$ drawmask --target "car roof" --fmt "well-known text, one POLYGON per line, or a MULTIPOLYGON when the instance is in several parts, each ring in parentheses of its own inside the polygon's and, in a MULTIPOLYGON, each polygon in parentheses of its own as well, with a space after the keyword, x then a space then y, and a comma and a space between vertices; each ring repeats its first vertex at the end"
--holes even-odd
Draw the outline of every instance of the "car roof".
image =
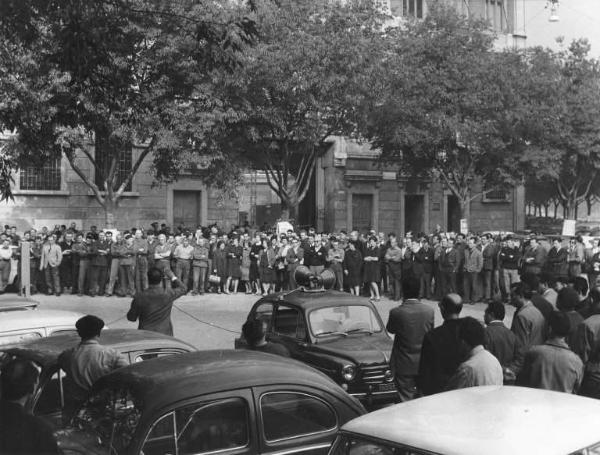
POLYGON ((343 292, 333 290, 315 291, 305 291, 300 288, 296 290, 271 294, 259 300, 260 303, 270 302, 285 303, 298 307, 304 310, 327 307, 338 305, 361 305, 376 308, 366 298, 356 296, 343 292))
POLYGON ((75 322, 84 315, 80 313, 65 310, 37 309, 34 311, 18 311, 0 312, 0 333, 5 332, 9 332, 32 328, 64 326, 72 326, 74 330, 75 322))
POLYGON ((347 402, 349 397, 335 382, 319 371, 292 359, 270 354, 248 350, 206 350, 149 360, 116 370, 100 379, 94 386, 94 390, 106 387, 127 387, 145 409, 160 409, 170 404, 193 397, 243 388, 265 386, 276 384, 292 384, 320 388, 347 402))
POLYGON ((483 451, 488 455, 516 455, 537 453, 563 455, 571 453, 599 442, 598 421, 600 414, 600 401, 565 393, 511 386, 486 386, 467 388, 443 393, 392 406, 352 420, 342 427, 342 431, 360 434, 439 454, 452 455, 480 455, 483 451))
MULTIPOLYGON (((134 348, 155 349, 163 347, 178 348, 194 351, 195 347, 174 337, 151 331, 132 329, 106 329, 101 332, 99 342, 104 346, 110 347, 120 352, 127 352, 134 348)), ((10 354, 31 360, 45 367, 55 364, 61 352, 68 348, 76 346, 80 341, 80 337, 75 333, 68 333, 44 338, 20 344, 16 346, 1 350, 10 354)))

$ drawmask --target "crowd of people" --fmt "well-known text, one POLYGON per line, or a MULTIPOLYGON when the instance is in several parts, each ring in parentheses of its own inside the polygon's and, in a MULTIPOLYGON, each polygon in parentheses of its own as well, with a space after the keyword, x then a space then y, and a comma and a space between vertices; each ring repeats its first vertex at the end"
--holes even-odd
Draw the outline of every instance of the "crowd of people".
POLYGON ((6 226, 0 234, 0 293, 12 282, 20 283, 18 263, 23 242, 30 244, 29 255, 31 291, 59 295, 63 292, 80 295, 130 296, 148 288, 147 271, 154 266, 163 271, 167 282, 176 275, 192 295, 209 292, 263 294, 296 288, 294 273, 298 265, 305 265, 317 274, 328 267, 336 276, 335 288, 359 295, 366 294, 377 302, 383 294, 397 301, 403 299, 401 280, 407 276, 419 282, 419 298, 439 300, 445 294, 458 293, 466 304, 490 299, 497 296, 508 303, 511 285, 532 276, 538 279, 543 292, 586 273, 590 283, 595 283, 600 273, 600 250, 598 238, 587 248, 581 238, 570 238, 566 247, 562 238, 553 238, 551 246, 535 236, 524 238, 468 235, 439 232, 429 235, 407 233, 402 239, 393 233, 359 232, 318 233, 313 229, 272 232, 235 226, 227 233, 215 225, 205 228, 171 230, 168 226, 155 223, 148 229, 133 228, 125 231, 92 227, 85 233, 73 223, 69 226, 57 226, 53 229, 30 230, 18 235, 15 226, 6 226))
POLYGON ((395 335, 391 365, 401 401, 454 389, 474 386, 511 384, 569 393, 576 393, 600 400, 600 286, 588 290, 587 278, 579 276, 552 294, 554 298, 549 300, 531 286, 537 281, 533 278, 511 284, 509 302, 516 308, 510 328, 504 325, 506 306, 498 297, 489 302, 484 314, 484 321, 460 316, 463 306, 462 298, 456 293, 446 294, 438 304, 444 321, 441 326, 434 328, 434 310, 418 299, 418 287, 413 279, 403 280, 405 299, 403 303, 390 311, 386 330, 395 335))

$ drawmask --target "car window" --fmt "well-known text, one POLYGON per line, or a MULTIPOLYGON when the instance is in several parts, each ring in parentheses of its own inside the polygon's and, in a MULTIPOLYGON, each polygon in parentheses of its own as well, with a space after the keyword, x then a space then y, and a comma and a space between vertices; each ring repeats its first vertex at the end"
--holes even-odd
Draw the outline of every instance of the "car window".
POLYGON ((61 329, 52 331, 51 332, 49 336, 55 336, 69 334, 77 334, 77 331, 73 329, 61 329))
POLYGON ((42 338, 42 334, 38 332, 23 332, 25 333, 10 334, 4 335, 0 335, 0 345, 19 343, 31 340, 42 338))
POLYGON ((175 446, 179 455, 201 454, 241 448, 246 447, 249 443, 249 413, 246 401, 239 398, 233 398, 188 406, 176 410, 160 418, 153 426, 147 437, 142 450, 145 455, 157 455, 167 453, 175 453, 175 446))
POLYGON ((53 373, 48 381, 44 384, 34 408, 33 415, 47 415, 52 413, 61 411, 63 404, 63 392, 62 381, 64 378, 64 372, 59 370, 53 373))
POLYGON ((255 310, 255 318, 267 323, 267 330, 269 333, 272 329, 272 317, 274 306, 272 303, 266 302, 268 303, 263 303, 257 306, 255 310))
POLYGON ((600 442, 596 444, 587 448, 576 452, 570 455, 600 455, 600 442))
POLYGON ((273 325, 273 331, 278 334, 287 336, 303 340, 306 338, 306 329, 303 316, 297 309, 281 305, 279 305, 275 314, 273 325))
POLYGON ((374 312, 370 307, 363 305, 341 305, 316 309, 310 312, 308 316, 310 327, 312 332, 315 336, 324 335, 335 333, 356 333, 367 332, 372 333, 377 332, 381 332, 381 326, 374 312))
POLYGON ((260 401, 264 435, 266 440, 270 442, 312 434, 331 431, 337 428, 337 417, 334 410, 324 401, 316 397, 304 393, 288 392, 271 392, 262 395, 260 401))
POLYGON ((425 455, 427 452, 421 452, 412 448, 406 448, 390 445, 383 442, 376 442, 356 437, 344 435, 339 437, 334 443, 329 455, 425 455))
POLYGON ((106 448, 108 453, 117 453, 126 452, 133 438, 141 416, 141 405, 135 402, 133 396, 127 388, 117 388, 107 387, 92 395, 80 409, 73 420, 73 425, 94 437, 102 447, 106 448))
POLYGON ((178 354, 188 351, 179 350, 175 349, 165 349, 163 350, 155 350, 139 353, 134 356, 133 361, 135 363, 157 358, 178 354))

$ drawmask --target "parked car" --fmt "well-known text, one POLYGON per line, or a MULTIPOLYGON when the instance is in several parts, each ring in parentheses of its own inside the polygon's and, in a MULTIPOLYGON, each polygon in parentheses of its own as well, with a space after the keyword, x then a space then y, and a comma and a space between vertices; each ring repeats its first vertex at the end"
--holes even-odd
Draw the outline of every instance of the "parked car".
MULTIPOLYGON (((292 357, 317 369, 329 376, 349 393, 367 404, 396 401, 397 395, 389 363, 393 342, 385 327, 375 306, 366 299, 338 291, 328 290, 305 290, 301 288, 295 291, 268 295, 256 302, 248 315, 248 319, 258 318, 267 324, 267 341, 284 345, 289 351, 292 357)), ((235 340, 235 348, 248 347, 243 336, 235 340)))
POLYGON ((39 302, 34 299, 20 296, 13 294, 5 294, 0 296, 0 312, 9 311, 23 310, 27 310, 36 309, 39 304, 39 302))
POLYGON ((58 443, 66 454, 142 454, 147 455, 207 453, 234 454, 290 453, 326 454, 340 426, 365 412, 364 407, 325 375, 294 360, 257 352, 228 350, 196 352, 152 360, 120 369, 100 379, 93 387, 90 397, 74 418, 70 428, 57 432, 58 443))
MULTIPOLYGON (((81 340, 77 334, 69 333, 24 343, 17 346, 5 347, 1 352, 3 362, 16 357, 32 361, 40 370, 40 379, 32 398, 26 405, 26 410, 47 420, 55 428, 62 427, 62 410, 65 399, 63 384, 65 373, 58 367, 58 357, 65 350, 78 344, 81 340)), ((196 350, 193 346, 176 338, 155 332, 132 329, 106 329, 101 332, 101 344, 112 348, 122 353, 131 364, 154 358, 194 351, 196 350)))
POLYGON ((598 417, 600 413, 600 401, 564 393, 529 388, 487 386, 467 388, 443 393, 392 406, 355 419, 343 426, 328 455, 365 455, 369 454, 390 455, 529 455, 533 454, 556 455, 590 455, 600 453, 600 434, 598 430, 598 417))
POLYGON ((67 333, 76 334, 75 324, 77 320, 85 315, 75 312, 60 310, 44 310, 36 309, 33 311, 0 311, 0 346, 22 342, 67 333))

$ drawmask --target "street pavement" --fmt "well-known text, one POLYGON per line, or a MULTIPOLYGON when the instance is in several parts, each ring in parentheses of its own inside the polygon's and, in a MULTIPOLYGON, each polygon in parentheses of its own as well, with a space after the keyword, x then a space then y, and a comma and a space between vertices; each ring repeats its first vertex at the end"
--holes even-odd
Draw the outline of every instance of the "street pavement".
MULTIPOLYGON (((199 349, 224 349, 233 348, 235 339, 239 334, 249 311, 254 303, 261 297, 243 294, 231 295, 205 294, 204 296, 196 296, 186 295, 175 301, 172 316, 175 336, 193 345, 199 349)), ((40 302, 39 308, 68 310, 100 316, 110 328, 137 328, 137 323, 127 321, 126 316, 132 298, 77 296, 73 295, 49 296, 36 294, 32 297, 40 302)), ((482 321, 485 304, 478 303, 474 305, 465 305, 460 316, 472 316, 482 321)), ((384 323, 387 322, 389 310, 398 304, 384 297, 381 301, 375 303, 384 323)), ((443 322, 436 302, 424 301, 435 309, 435 322, 436 326, 443 322)), ((512 307, 507 307, 507 317, 504 322, 509 326, 514 312, 512 307)))

